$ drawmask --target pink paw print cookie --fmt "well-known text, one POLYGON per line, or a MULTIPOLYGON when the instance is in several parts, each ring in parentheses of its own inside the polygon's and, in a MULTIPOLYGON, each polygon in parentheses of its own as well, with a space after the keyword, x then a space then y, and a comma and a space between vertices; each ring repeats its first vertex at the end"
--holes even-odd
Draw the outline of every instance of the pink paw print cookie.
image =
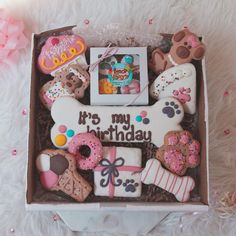
POLYGON ((198 166, 200 162, 200 144, 197 140, 193 139, 192 135, 187 131, 170 131, 165 135, 164 140, 164 145, 161 146, 156 153, 156 158, 169 170, 173 173, 178 175, 183 176, 188 168, 194 168, 198 166))

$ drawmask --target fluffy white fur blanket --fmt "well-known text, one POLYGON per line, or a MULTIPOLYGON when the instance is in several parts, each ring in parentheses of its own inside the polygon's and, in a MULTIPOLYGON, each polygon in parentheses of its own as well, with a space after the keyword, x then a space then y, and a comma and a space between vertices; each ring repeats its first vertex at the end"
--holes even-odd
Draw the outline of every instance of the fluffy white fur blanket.
MULTIPOLYGON (((180 214, 172 213, 152 230, 149 235, 236 235, 234 208, 226 209, 233 214, 220 215, 216 210, 219 206, 219 201, 227 191, 234 191, 236 183, 236 177, 235 173, 236 165, 236 113, 235 109, 236 95, 236 85, 235 80, 236 68, 235 64, 236 60, 235 42, 236 34, 236 13, 235 0, 128 0, 12 0, 0 0, 0 6, 8 8, 16 17, 24 20, 26 27, 26 34, 29 39, 32 32, 39 32, 54 28, 81 23, 87 18, 91 25, 95 24, 101 27, 111 23, 120 23, 128 28, 142 33, 144 29, 151 33, 164 32, 174 32, 183 26, 187 26, 195 32, 204 36, 207 47, 206 61, 207 65, 207 77, 209 101, 210 135, 210 188, 211 208, 208 213, 193 215, 180 214), (229 135, 224 133, 224 129, 230 129, 229 135), (223 96, 226 89, 230 95, 223 96), (152 24, 147 23, 152 18, 152 24)), ((103 233, 73 233, 59 220, 54 222, 53 217, 54 213, 48 212, 26 212, 24 208, 25 165, 27 156, 26 143, 27 121, 28 117, 21 114, 23 109, 29 104, 30 58, 30 45, 21 55, 19 62, 0 73, 0 155, 0 235, 38 235, 107 235, 103 233), (14 158, 10 151, 16 147, 17 154, 14 158), (15 231, 10 233, 11 228, 15 231)))

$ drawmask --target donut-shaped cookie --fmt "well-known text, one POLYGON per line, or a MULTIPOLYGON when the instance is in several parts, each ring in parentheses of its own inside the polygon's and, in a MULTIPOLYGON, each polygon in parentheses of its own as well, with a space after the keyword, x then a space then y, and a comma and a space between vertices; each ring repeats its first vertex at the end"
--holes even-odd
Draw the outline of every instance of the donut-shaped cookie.
POLYGON ((70 153, 75 155, 77 162, 77 166, 81 169, 86 170, 90 169, 94 169, 102 158, 103 156, 103 149, 102 145, 100 141, 94 134, 90 133, 82 133, 75 135, 72 139, 69 144, 68 150, 70 153))

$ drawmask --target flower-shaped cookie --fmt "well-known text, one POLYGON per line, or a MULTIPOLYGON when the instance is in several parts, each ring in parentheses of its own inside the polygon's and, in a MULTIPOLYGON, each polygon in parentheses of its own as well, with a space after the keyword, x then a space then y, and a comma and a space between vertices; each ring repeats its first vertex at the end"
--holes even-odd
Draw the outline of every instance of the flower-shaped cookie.
POLYGON ((172 172, 180 176, 184 175, 188 167, 189 168, 194 168, 199 165, 200 161, 200 155, 199 157, 200 149, 200 144, 197 140, 193 139, 192 135, 187 131, 170 131, 165 135, 164 140, 164 145, 161 146, 156 153, 156 158, 161 161, 164 166, 172 172))

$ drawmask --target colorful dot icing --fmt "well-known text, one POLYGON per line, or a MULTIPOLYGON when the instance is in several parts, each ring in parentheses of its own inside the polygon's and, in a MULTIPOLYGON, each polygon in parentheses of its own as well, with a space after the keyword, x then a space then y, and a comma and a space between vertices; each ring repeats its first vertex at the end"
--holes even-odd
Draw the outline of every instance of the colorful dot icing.
POLYGON ((67 131, 67 127, 64 125, 60 125, 58 129, 60 131, 58 132, 65 133, 67 131))
POLYGON ((53 36, 48 38, 45 44, 42 48, 41 52, 38 58, 38 64, 39 68, 43 73, 48 74, 49 74, 65 64, 73 60, 80 55, 84 53, 86 49, 86 45, 84 41, 80 36, 76 35, 62 35, 60 36, 53 36))
POLYGON ((57 146, 64 146, 66 144, 67 140, 66 136, 63 134, 58 134, 55 138, 55 142, 57 146))
POLYGON ((137 122, 141 122, 142 121, 142 117, 138 115, 137 117, 136 115, 136 120, 137 122))
POLYGON ((66 133, 68 137, 73 137, 75 132, 74 131, 70 129, 71 130, 66 131, 68 132, 66 133))
POLYGON ((140 114, 142 118, 146 117, 147 116, 147 112, 145 111, 141 111, 140 114))
POLYGON ((81 133, 76 135, 71 139, 71 140, 69 144, 68 151, 76 156, 77 163, 79 168, 82 169, 86 170, 90 169, 94 169, 102 158, 103 158, 103 149, 102 145, 100 141, 94 134, 90 133, 81 133), (87 149, 91 148, 89 153, 87 149), (85 150, 85 146, 86 148, 86 153, 85 150))
POLYGON ((151 121, 147 118, 144 118, 143 121, 144 124, 149 124, 150 122, 151 121))

